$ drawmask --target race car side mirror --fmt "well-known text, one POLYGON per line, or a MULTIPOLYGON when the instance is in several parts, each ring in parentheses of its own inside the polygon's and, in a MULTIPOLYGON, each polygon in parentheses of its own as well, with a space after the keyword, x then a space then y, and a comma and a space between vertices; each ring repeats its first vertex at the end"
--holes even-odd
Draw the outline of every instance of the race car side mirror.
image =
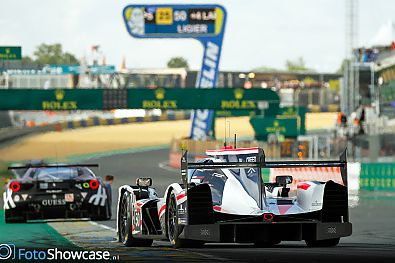
POLYGON ((288 184, 291 184, 293 181, 293 177, 289 175, 282 175, 280 176, 276 176, 276 183, 281 186, 285 186, 284 187, 288 184))
POLYGON ((136 180, 136 184, 140 187, 148 187, 152 185, 152 179, 150 178, 137 178, 136 180))
POLYGON ((106 175, 104 179, 106 181, 104 182, 111 183, 112 183, 114 179, 114 176, 112 175, 106 175))

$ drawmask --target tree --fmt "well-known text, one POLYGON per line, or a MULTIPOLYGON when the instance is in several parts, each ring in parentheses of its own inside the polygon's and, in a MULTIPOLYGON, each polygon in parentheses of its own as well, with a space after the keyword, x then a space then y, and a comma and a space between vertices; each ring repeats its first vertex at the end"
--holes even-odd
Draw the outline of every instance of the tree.
POLYGON ((286 60, 286 69, 289 71, 310 71, 312 70, 306 67, 304 59, 301 57, 300 57, 295 60, 286 60))
POLYGON ((35 58, 36 56, 35 62, 39 64, 52 64, 56 65, 63 64, 70 64, 68 65, 75 64, 79 64, 79 62, 77 58, 72 54, 67 52, 64 53, 62 50, 62 46, 58 43, 54 44, 47 44, 43 43, 37 47, 35 52, 34 53, 35 58))
POLYGON ((189 69, 189 67, 188 63, 186 59, 182 57, 172 57, 167 63, 167 67, 170 68, 184 68, 189 69))
POLYGON ((269 72, 278 72, 282 70, 279 70, 279 69, 267 66, 261 66, 259 67, 253 68, 252 71, 269 72))
POLYGON ((27 56, 23 56, 22 59, 22 64, 33 64, 34 62, 34 61, 31 57, 27 56))

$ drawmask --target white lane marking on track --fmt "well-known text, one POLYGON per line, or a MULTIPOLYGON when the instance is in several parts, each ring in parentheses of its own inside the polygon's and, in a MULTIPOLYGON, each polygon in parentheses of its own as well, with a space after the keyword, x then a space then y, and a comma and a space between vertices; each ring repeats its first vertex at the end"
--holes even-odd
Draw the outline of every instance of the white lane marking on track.
MULTIPOLYGON (((188 250, 186 250, 197 255, 207 258, 217 261, 220 261, 233 262, 228 259, 223 258, 214 256, 212 255, 202 253, 194 251, 188 250)), ((95 226, 97 226, 111 231, 116 232, 116 229, 93 221, 89 221, 89 223, 95 226)), ((179 250, 182 251, 186 251, 184 250, 179 250)))
POLYGON ((180 170, 175 168, 169 167, 169 166, 167 161, 165 161, 158 164, 159 169, 160 168, 171 172, 177 172, 180 170))
POLYGON ((105 225, 101 224, 98 223, 93 221, 89 221, 89 223, 91 223, 93 225, 98 226, 105 229, 115 232, 116 232, 116 229, 105 225))
MULTIPOLYGON (((178 250, 183 251, 187 251, 191 253, 193 253, 202 257, 208 258, 213 260, 214 261, 221 261, 232 262, 232 260, 224 258, 218 257, 211 255, 198 252, 187 249, 181 249, 183 250, 177 249, 178 250)), ((239 260, 238 262, 240 262, 239 260)))

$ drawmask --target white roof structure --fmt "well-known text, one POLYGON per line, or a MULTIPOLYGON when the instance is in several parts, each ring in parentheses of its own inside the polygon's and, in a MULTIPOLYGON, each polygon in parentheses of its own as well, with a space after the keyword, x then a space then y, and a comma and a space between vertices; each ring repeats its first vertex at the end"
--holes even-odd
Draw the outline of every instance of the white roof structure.
POLYGON ((371 40, 368 44, 373 47, 376 46, 388 46, 393 42, 395 41, 395 24, 391 19, 384 24, 380 27, 376 34, 371 40))

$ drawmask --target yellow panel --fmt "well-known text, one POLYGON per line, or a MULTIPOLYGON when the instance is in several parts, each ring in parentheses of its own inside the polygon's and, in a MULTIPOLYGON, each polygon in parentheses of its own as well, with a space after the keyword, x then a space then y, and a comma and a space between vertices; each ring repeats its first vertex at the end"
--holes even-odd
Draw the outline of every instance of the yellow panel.
POLYGON ((160 120, 163 121, 168 120, 168 115, 166 113, 162 113, 160 117, 160 120))
POLYGON ((125 11, 125 15, 127 20, 129 21, 131 16, 132 8, 127 8, 125 11))
POLYGON ((320 106, 318 105, 310 105, 309 107, 311 112, 320 112, 320 106))
POLYGON ((81 127, 81 122, 79 121, 73 121, 73 126, 74 128, 78 128, 81 127))
POLYGON ((215 8, 216 15, 215 26, 215 34, 217 35, 221 33, 222 26, 224 18, 223 10, 220 8, 215 8))
POLYGON ((106 119, 100 119, 100 125, 107 125, 107 123, 106 119))
POLYGON ((88 118, 86 122, 88 127, 90 126, 94 126, 94 120, 92 118, 88 118))
POLYGON ((338 105, 334 104, 329 104, 328 107, 328 111, 331 112, 337 112, 339 109, 338 105))
POLYGON ((159 25, 169 25, 173 24, 173 9, 171 8, 165 7, 167 8, 161 7, 163 8, 157 8, 156 13, 156 24, 159 25))

